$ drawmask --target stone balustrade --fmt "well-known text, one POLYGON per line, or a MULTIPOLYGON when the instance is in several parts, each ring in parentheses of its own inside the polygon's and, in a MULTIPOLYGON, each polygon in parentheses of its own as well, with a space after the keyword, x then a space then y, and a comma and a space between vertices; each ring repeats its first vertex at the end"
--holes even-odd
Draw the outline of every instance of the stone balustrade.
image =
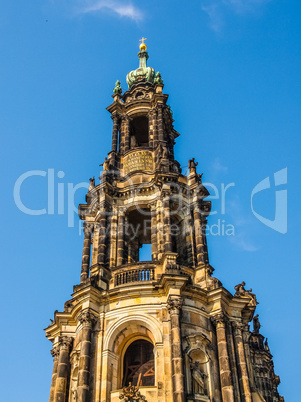
POLYGON ((144 264, 140 266, 139 265, 135 266, 131 265, 131 268, 127 268, 123 267, 119 269, 114 272, 114 286, 117 286, 134 282, 140 282, 155 281, 155 264, 144 264))

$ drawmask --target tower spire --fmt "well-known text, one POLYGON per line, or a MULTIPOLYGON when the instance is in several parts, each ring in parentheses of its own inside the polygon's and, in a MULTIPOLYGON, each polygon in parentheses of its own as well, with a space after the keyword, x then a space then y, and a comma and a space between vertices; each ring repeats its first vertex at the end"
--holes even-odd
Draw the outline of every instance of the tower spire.
POLYGON ((137 83, 143 82, 147 82, 154 83, 155 75, 155 70, 151 67, 147 67, 147 61, 149 57, 147 50, 146 52, 147 46, 145 43, 146 38, 142 37, 143 38, 138 41, 141 41, 140 47, 139 45, 140 51, 138 52, 139 62, 139 66, 140 67, 135 70, 131 71, 127 74, 126 79, 129 88, 130 90, 132 86, 137 83))

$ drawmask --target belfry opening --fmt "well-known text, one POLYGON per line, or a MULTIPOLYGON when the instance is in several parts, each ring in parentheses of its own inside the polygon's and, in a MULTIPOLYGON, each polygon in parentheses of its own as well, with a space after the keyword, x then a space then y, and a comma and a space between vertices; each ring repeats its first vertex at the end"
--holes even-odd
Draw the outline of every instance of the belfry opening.
POLYGON ((142 116, 138 116, 134 118, 130 121, 130 139, 131 149, 137 147, 148 147, 149 143, 149 139, 148 126, 149 122, 147 116, 143 115, 142 116))
POLYGON ((74 285, 71 298, 65 302, 62 312, 56 309, 52 323, 45 329, 47 338, 52 342, 53 369, 49 402, 115 402, 119 401, 180 402, 222 401, 231 402, 281 402, 285 400, 278 394, 279 377, 275 374, 272 356, 267 340, 261 332, 261 326, 256 309, 258 302, 255 294, 241 282, 228 291, 214 274, 214 269, 210 263, 207 242, 207 221, 210 217, 211 205, 209 193, 202 180, 202 169, 206 170, 200 154, 198 164, 193 157, 182 165, 175 157, 176 140, 180 135, 174 127, 174 118, 160 72, 146 64, 149 58, 144 37, 138 52, 139 66, 125 76, 128 88, 124 93, 119 80, 113 89, 112 103, 106 108, 112 119, 112 145, 102 165, 103 169, 98 182, 91 178, 85 203, 79 205, 78 214, 83 223, 83 250, 78 283, 74 285), (148 257, 144 257, 144 247, 150 247, 148 257))

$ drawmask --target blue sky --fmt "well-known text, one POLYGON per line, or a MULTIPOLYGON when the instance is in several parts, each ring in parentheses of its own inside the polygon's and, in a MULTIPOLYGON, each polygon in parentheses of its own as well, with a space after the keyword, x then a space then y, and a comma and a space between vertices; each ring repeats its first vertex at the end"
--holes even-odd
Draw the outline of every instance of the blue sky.
MULTIPOLYGON (((138 40, 143 36, 148 38, 149 65, 161 72, 175 120, 175 129, 181 133, 175 149, 177 159, 184 168, 193 155, 198 162, 198 172, 203 173, 203 181, 214 184, 220 193, 221 186, 235 183, 227 191, 224 212, 219 199, 212 199, 214 213, 209 219, 209 225, 234 225, 235 236, 208 235, 210 261, 215 269, 215 274, 231 292, 242 279, 256 293, 263 335, 268 337, 276 372, 281 378, 280 393, 289 401, 298 401, 300 314, 299 292, 300 228, 299 186, 300 180, 300 108, 301 102, 300 79, 300 3, 292 0, 164 0, 160 2, 132 1, 61 0, 21 1, 11 0, 0 4, 0 94, 1 165, 2 179, 2 284, 1 399, 6 402, 39 402, 48 400, 52 368, 51 345, 42 332, 49 323, 55 309, 61 309, 79 280, 83 238, 79 234, 78 217, 74 216, 74 227, 68 227, 68 188, 99 174, 99 166, 110 149, 112 122, 106 108, 112 101, 111 95, 116 79, 126 88, 125 74, 138 66, 138 40), (288 197, 288 231, 283 234, 265 225, 252 213, 250 200, 253 188, 268 176, 272 187, 253 196, 253 208, 257 214, 273 221, 276 213, 275 205, 276 195, 288 197), (47 214, 32 216, 20 211, 14 201, 14 188, 19 176, 35 169, 42 175, 28 178, 21 187, 22 202, 30 209, 46 209, 47 214), (287 168, 287 184, 274 185, 274 173, 287 168), (54 176, 55 198, 47 203, 47 187, 53 171, 54 176), (58 187, 65 195, 65 213, 57 209, 58 187)), ((84 201, 85 189, 79 189, 75 196, 75 205, 84 201)), ((279 211, 280 227, 286 218, 286 208, 279 211)))

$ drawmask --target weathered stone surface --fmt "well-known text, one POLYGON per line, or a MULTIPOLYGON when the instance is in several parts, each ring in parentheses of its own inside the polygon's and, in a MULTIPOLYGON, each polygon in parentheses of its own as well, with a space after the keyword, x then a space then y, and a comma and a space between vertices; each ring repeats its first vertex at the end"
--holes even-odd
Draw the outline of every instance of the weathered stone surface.
POLYGON ((72 298, 61 313, 56 312, 54 321, 46 330, 46 335, 54 344, 53 354, 54 360, 49 402, 118 402, 125 386, 137 386, 140 400, 159 402, 213 400, 217 402, 249 402, 257 400, 282 401, 277 389, 280 380, 275 374, 269 346, 260 333, 259 316, 255 316, 253 333, 248 327, 256 308, 256 296, 241 283, 235 287, 235 296, 223 288, 221 282, 212 276, 213 270, 209 263, 206 236, 206 226, 212 203, 205 198, 210 194, 202 183, 202 175, 197 173, 197 163, 194 158, 190 159, 188 176, 182 174, 180 164, 174 157, 174 143, 179 134, 173 127, 173 119, 160 76, 147 82, 137 69, 130 89, 122 95, 120 85, 116 85, 112 104, 107 108, 113 119, 112 148, 104 162, 99 185, 92 179, 85 203, 79 206, 79 216, 84 222, 84 236, 80 284, 75 286, 72 298), (141 261, 140 247, 146 244, 152 245, 149 261, 141 261), (131 345, 138 345, 132 354, 126 352, 131 345), (141 351, 144 344, 149 353, 141 351))

